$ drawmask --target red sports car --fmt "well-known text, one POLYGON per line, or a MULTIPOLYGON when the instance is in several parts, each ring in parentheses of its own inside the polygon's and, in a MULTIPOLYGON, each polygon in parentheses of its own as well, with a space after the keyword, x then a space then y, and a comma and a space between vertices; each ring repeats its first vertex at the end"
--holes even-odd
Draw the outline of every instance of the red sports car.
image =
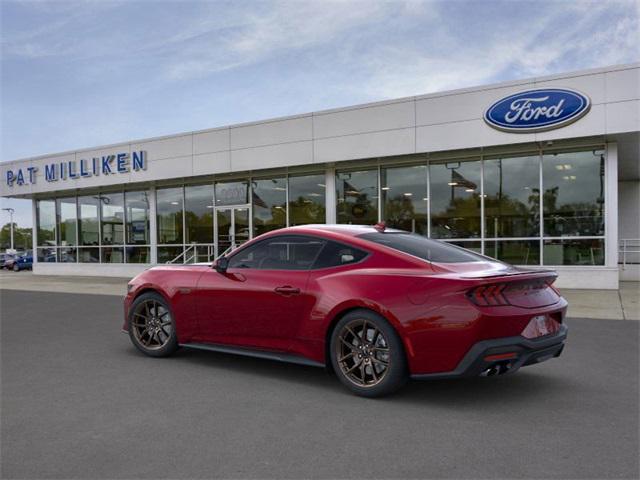
POLYGON ((552 285, 557 275, 553 271, 523 270, 455 246, 379 225, 373 226, 321 225, 288 228, 263 234, 211 264, 155 266, 131 280, 125 300, 125 328, 135 346, 145 354, 158 357, 172 354, 180 346, 246 355, 329 368, 356 394, 373 397, 396 391, 409 377, 421 379, 502 374, 561 355, 567 333, 564 321, 567 303, 552 285))

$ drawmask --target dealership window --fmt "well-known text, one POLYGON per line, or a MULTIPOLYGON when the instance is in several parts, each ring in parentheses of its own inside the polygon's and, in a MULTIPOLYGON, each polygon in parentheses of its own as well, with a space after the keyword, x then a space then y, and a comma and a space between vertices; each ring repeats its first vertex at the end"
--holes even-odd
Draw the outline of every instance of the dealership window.
POLYGON ((485 255, 489 256, 508 263, 518 265, 540 265, 540 243, 538 239, 533 240, 485 240, 485 255))
POLYGON ((96 263, 100 262, 100 253, 98 248, 100 243, 99 226, 99 196, 82 196, 78 198, 78 224, 79 238, 78 261, 86 263, 96 263))
POLYGON ((165 263, 174 259, 183 252, 183 187, 157 189, 156 193, 157 205, 156 204, 157 214, 158 262, 165 263))
POLYGON ((429 173, 430 177, 431 215, 431 236, 435 238, 480 238, 481 214, 481 181, 480 177, 481 167, 480 159, 473 161, 456 161, 430 165, 429 173))
POLYGON ((77 244, 77 208, 76 197, 57 198, 56 201, 58 238, 57 261, 66 263, 76 262, 77 254, 77 250, 75 247, 77 244))
POLYGON ((379 197, 378 176, 378 169, 344 172, 338 172, 336 176, 337 210, 337 223, 344 224, 375 224, 378 220, 378 201, 379 197))
POLYGON ((171 188, 159 189, 156 191, 157 199, 157 204, 158 244, 183 244, 183 187, 171 188))
POLYGON ((424 235, 428 235, 428 217, 429 201, 427 187, 427 168, 425 164, 405 167, 391 168, 382 168, 381 173, 381 184, 383 212, 383 218, 388 226, 424 235))
POLYGON ((289 223, 290 226, 321 223, 325 223, 326 219, 326 197, 325 174, 313 174, 309 175, 289 176, 288 181, 289 193, 288 191, 289 223))
POLYGON ((149 193, 145 191, 127 191, 125 194, 125 228, 126 232, 125 239, 126 243, 125 250, 125 259, 127 263, 150 263, 150 235, 149 230, 150 226, 149 213, 149 193))
POLYGON ((540 160, 538 154, 533 156, 488 158, 484 160, 484 201, 485 223, 485 236, 489 238, 510 237, 538 237, 540 233, 540 160))
POLYGON ((256 236, 269 231, 285 227, 286 225, 286 208, 287 204, 286 177, 277 177, 266 179, 256 179, 252 180, 252 190, 251 194, 252 198, 253 216, 253 235, 256 236))
POLYGON ((543 197, 544 235, 550 237, 573 236, 597 236, 604 235, 604 154, 601 150, 563 153, 544 153, 543 158, 543 197))
POLYGON ((569 239, 561 239, 545 240, 543 249, 544 259, 544 263, 548 265, 604 265, 604 239, 582 239, 573 238, 569 239))
POLYGON ((208 185, 194 185, 185 187, 185 208, 186 238, 185 243, 213 244, 213 185, 208 185))
POLYGON ((37 203, 37 246, 38 244, 37 255, 38 261, 43 262, 55 262, 57 258, 55 246, 56 246, 56 205, 54 200, 39 200, 37 203))
POLYGON ((120 192, 100 195, 101 217, 101 263, 124 263, 124 194, 120 192))
POLYGON ((249 186, 248 181, 236 181, 234 182, 219 182, 215 184, 215 194, 216 206, 224 206, 243 205, 248 203, 248 194, 249 186))

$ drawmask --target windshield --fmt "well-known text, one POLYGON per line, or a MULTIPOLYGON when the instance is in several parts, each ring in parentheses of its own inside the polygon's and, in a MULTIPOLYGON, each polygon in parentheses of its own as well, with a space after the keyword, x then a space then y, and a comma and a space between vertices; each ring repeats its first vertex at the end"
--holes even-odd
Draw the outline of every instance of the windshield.
POLYGON ((486 261, 487 259, 471 251, 443 242, 426 238, 417 234, 405 232, 374 232, 361 235, 357 237, 382 245, 383 245, 431 262, 442 263, 454 263, 477 262, 486 261))

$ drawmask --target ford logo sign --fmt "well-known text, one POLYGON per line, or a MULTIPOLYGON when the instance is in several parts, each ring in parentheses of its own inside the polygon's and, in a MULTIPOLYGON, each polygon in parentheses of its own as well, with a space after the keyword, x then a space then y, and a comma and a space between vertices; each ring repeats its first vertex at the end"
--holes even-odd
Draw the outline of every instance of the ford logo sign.
POLYGON ((591 103, 589 97, 575 90, 563 89, 535 89, 521 92, 504 98, 496 102, 487 109, 484 115, 484 120, 492 127, 503 131, 529 133, 559 128, 575 121, 582 117, 589 111, 591 103))

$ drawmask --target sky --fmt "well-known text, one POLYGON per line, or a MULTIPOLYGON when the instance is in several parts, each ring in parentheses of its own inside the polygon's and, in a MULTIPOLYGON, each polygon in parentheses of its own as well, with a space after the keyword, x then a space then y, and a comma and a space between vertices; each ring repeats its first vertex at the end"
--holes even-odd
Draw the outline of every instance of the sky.
MULTIPOLYGON (((0 1, 1 30, 0 95, 0 162, 57 152, 368 102, 640 60, 640 0, 608 1, 456 1, 150 1, 46 1, 0 1)), ((31 226, 30 201, 2 199, 2 207, 16 208, 15 220, 22 226, 31 226)), ((0 226, 8 221, 8 213, 0 210, 0 226)))

